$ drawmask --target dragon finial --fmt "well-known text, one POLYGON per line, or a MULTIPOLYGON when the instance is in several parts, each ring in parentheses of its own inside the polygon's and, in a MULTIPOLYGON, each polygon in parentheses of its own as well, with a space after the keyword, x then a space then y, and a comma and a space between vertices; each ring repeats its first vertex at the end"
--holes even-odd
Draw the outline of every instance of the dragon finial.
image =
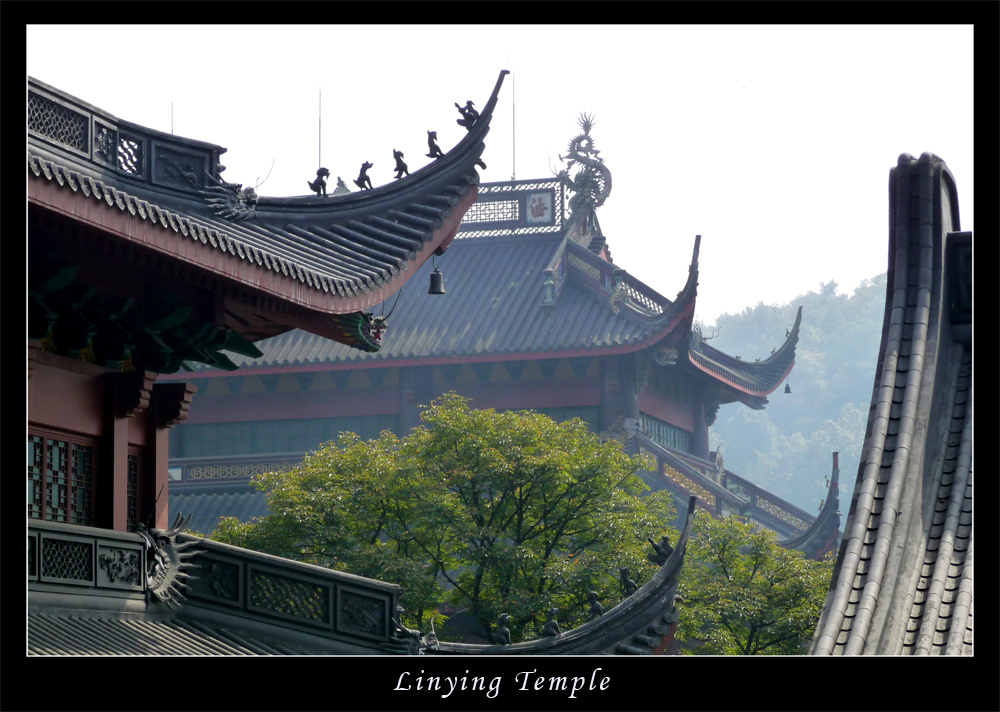
POLYGON ((196 578, 187 573, 188 569, 200 567, 188 561, 199 551, 187 551, 190 547, 198 545, 197 541, 177 543, 177 536, 190 522, 192 515, 184 518, 179 512, 172 526, 165 530, 153 528, 147 529, 142 523, 136 524, 136 531, 145 541, 147 552, 147 597, 156 599, 170 606, 176 606, 185 601, 182 590, 187 587, 187 580, 196 578))

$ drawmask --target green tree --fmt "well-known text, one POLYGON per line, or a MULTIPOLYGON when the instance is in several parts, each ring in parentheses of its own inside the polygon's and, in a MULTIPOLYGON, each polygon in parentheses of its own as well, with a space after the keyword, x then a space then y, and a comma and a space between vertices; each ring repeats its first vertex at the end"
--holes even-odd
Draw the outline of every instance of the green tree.
POLYGON ((647 560, 647 537, 669 532, 663 525, 675 515, 667 492, 638 496, 648 488, 635 473, 644 466, 643 459, 626 455, 616 441, 602 443, 579 418, 560 423, 538 413, 473 410, 462 396, 447 394, 422 412, 423 425, 401 440, 388 432, 367 443, 351 433, 308 457, 296 471, 259 476, 257 486, 267 492, 271 516, 246 524, 224 519, 213 538, 233 544, 401 584, 412 625, 419 625, 443 602, 466 608, 487 632, 502 612, 510 615, 514 640, 536 638, 550 607, 560 608, 559 622, 567 629, 583 623, 589 608, 587 591, 596 590, 607 608, 622 599, 618 571, 625 565, 640 586, 656 569, 647 560))
POLYGON ((689 542, 679 588, 683 600, 677 638, 690 644, 692 653, 740 655, 805 653, 820 615, 832 573, 832 559, 817 561, 806 559, 802 553, 780 547, 773 532, 766 530, 757 531, 754 525, 738 517, 713 518, 699 510, 689 542))

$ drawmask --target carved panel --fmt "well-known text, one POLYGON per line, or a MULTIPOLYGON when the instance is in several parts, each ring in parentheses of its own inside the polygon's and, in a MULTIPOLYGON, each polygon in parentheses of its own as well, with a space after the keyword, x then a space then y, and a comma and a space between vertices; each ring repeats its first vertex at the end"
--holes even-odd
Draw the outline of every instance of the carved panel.
POLYGON ((337 626, 338 631, 355 634, 363 634, 368 636, 383 637, 387 636, 387 617, 388 599, 366 595, 354 590, 343 588, 339 591, 337 626))
POLYGON ((89 153, 89 116, 72 109, 34 92, 28 91, 28 129, 53 141, 85 153, 89 153))
POLYGON ((43 537, 42 542, 41 573, 41 580, 58 580, 64 582, 75 582, 89 584, 94 582, 93 558, 94 552, 93 542, 88 542, 57 538, 43 537))
POLYGON ((265 612, 273 612, 315 623, 328 624, 330 620, 329 601, 330 591, 329 586, 292 578, 265 571, 251 569, 249 581, 249 607, 265 612))
POLYGON ((95 119, 94 128, 93 155, 95 160, 102 162, 111 166, 115 166, 117 162, 117 153, 118 137, 117 130, 112 126, 103 124, 95 119))
POLYGON ((206 185, 205 175, 209 167, 209 155, 192 153, 161 145, 153 142, 153 159, 152 182, 156 184, 194 190, 203 189, 206 185))
POLYGON ((241 588, 242 574, 242 565, 237 561, 224 561, 212 556, 201 555, 193 560, 200 567, 197 578, 189 579, 187 594, 190 597, 200 598, 213 602, 236 606, 241 606, 243 599, 241 588))
POLYGON ((29 533, 27 543, 27 560, 28 576, 29 580, 38 580, 38 558, 37 554, 38 542, 37 536, 29 533))
POLYGON ((114 546, 98 544, 97 559, 98 563, 97 578, 97 586, 130 590, 143 590, 143 580, 142 549, 137 547, 114 546))

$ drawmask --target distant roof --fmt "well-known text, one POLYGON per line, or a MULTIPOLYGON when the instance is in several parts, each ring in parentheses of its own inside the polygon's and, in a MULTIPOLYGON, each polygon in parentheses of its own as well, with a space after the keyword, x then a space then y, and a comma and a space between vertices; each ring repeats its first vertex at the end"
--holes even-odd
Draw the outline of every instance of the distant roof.
MULTIPOLYGON (((204 268, 268 297, 327 314, 351 314, 370 307, 396 291, 432 252, 443 252, 453 239, 465 211, 476 198, 477 170, 505 69, 474 126, 450 152, 407 177, 374 189, 339 195, 331 188, 327 197, 258 198, 253 190, 221 179, 219 158, 226 148, 164 133, 127 122, 43 83, 29 78, 29 203, 60 211, 184 262, 204 268)), ((289 330, 297 322, 292 314, 290 324, 262 320, 240 332, 253 340, 289 330)), ((299 316, 298 323, 337 339, 354 324, 338 328, 299 316)), ((253 321, 253 303, 244 313, 228 315, 231 322, 253 321)))
POLYGON ((191 518, 187 526, 188 530, 206 536, 210 535, 217 529, 221 516, 234 517, 245 523, 256 517, 263 517, 270 514, 265 493, 244 485, 211 487, 213 486, 201 486, 184 489, 172 487, 169 495, 168 510, 171 514, 180 513, 191 518))
POLYGON ((826 602, 809 651, 814 654, 868 654, 955 655, 972 653, 973 548, 972 537, 972 234, 960 231, 957 189, 944 161, 926 152, 917 159, 904 153, 890 173, 889 259, 885 314, 873 396, 852 502, 826 602))

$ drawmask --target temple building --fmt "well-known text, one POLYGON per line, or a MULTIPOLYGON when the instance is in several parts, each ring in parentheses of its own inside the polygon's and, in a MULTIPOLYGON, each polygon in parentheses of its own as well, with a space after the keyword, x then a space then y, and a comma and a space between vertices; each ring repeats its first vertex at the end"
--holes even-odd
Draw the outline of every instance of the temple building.
POLYGON ((865 438, 850 507, 827 599, 809 651, 817 655, 969 655, 973 653, 972 429, 972 233, 961 231, 956 183, 943 160, 928 152, 917 158, 904 153, 890 172, 888 278, 882 335, 865 438))
POLYGON ((682 522, 690 495, 715 516, 739 513, 776 532, 784 543, 817 558, 835 549, 839 524, 836 472, 819 518, 726 469, 720 455, 709 450, 709 429, 721 404, 736 403, 761 410, 792 369, 802 312, 780 338, 785 342, 765 358, 744 361, 715 349, 694 321, 699 271, 700 236, 692 240, 687 280, 672 299, 662 295, 614 263, 596 213, 611 192, 611 173, 595 148, 591 118, 584 116, 568 149, 567 168, 554 178, 482 184, 446 256, 416 269, 415 285, 383 306, 392 328, 379 351, 363 351, 303 330, 293 330, 256 343, 263 356, 235 355, 236 374, 198 363, 184 379, 199 386, 198 402, 170 440, 171 510, 192 513, 194 530, 210 534, 222 515, 246 519, 267 514, 265 495, 248 484, 253 474, 293 467, 308 452, 348 430, 370 439, 386 428, 401 436, 420 423, 420 408, 450 390, 472 399, 472 407, 505 410, 531 409, 560 420, 579 416, 595 431, 652 454, 657 470, 641 475, 652 489, 670 488, 682 522), (426 293, 432 269, 443 272, 445 295, 426 293))
MULTIPOLYGON (((199 455, 229 438, 244 460, 230 458, 227 466, 238 469, 273 453, 304 453, 344 423, 333 418, 392 416, 396 428, 409 425, 427 388, 416 373, 395 367, 358 371, 376 405, 362 407, 363 398, 336 405, 357 383, 339 383, 337 369, 287 374, 300 388, 262 388, 278 396, 271 434, 256 426, 248 440, 196 430, 221 411, 213 389, 248 359, 268 358, 256 344, 289 333, 315 335, 361 354, 381 351, 398 325, 403 339, 410 298, 423 300, 422 288, 402 289, 433 258, 450 253, 464 215, 477 199, 484 142, 503 81, 503 70, 480 115, 462 114, 466 133, 453 148, 405 178, 366 191, 323 193, 324 168, 317 172, 314 197, 268 198, 222 178, 222 146, 166 134, 123 120, 38 80, 28 79, 28 308, 27 649, 29 654, 244 655, 417 653, 441 651, 433 637, 405 629, 398 615, 400 586, 230 546, 185 533, 191 517, 169 516, 175 489, 199 479, 189 462, 169 464, 170 447, 182 454, 201 440, 199 455), (208 416, 171 444, 202 396, 208 416), (395 294, 401 311, 389 320, 371 310, 395 294), (376 404, 382 388, 402 399, 391 409, 376 404), (180 368, 214 368, 178 377, 180 368)), ((558 653, 601 652, 628 654, 662 652, 677 625, 673 601, 691 522, 691 501, 680 538, 651 581, 603 616, 552 641, 536 642, 527 652, 558 653)), ((231 395, 245 404, 260 400, 251 388, 231 395)), ((234 421, 263 420, 263 411, 248 410, 234 421)), ((554 291, 550 307, 567 298, 554 291)), ((591 379, 589 362, 577 378, 591 379)), ((570 274, 556 263, 551 274, 570 274)), ((424 338, 446 341, 444 332, 424 338)))

